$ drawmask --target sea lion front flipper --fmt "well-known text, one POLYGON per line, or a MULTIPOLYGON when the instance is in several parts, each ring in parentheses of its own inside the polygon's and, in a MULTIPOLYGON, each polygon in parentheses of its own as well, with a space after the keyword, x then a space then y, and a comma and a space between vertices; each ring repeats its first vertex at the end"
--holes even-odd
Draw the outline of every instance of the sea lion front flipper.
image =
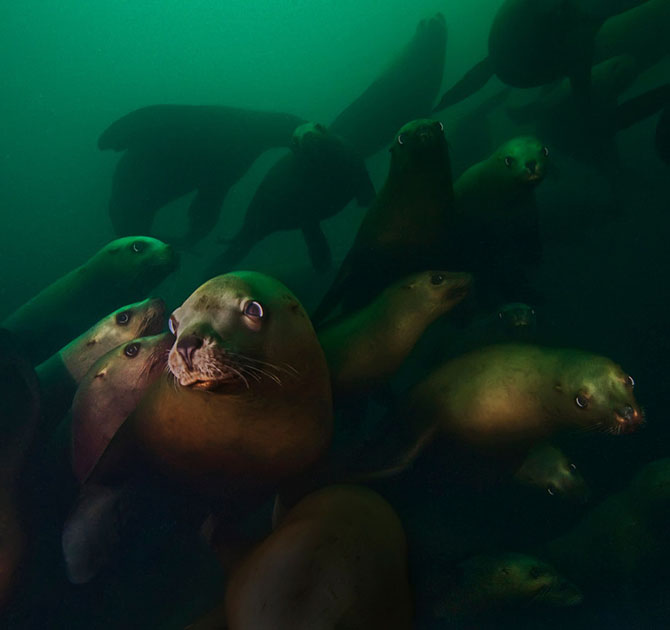
POLYGON ((326 271, 331 267, 332 261, 330 249, 328 242, 321 228, 320 224, 317 222, 313 224, 303 226, 302 231, 307 246, 310 259, 315 270, 321 273, 326 271))
POLYGON ((455 104, 467 98, 485 86, 494 74, 494 68, 488 56, 479 62, 468 71, 457 83, 444 93, 438 104, 434 107, 433 112, 439 111, 455 104))
POLYGON ((189 227, 186 235, 179 239, 174 239, 175 244, 188 248, 207 236, 217 223, 222 203, 228 191, 228 186, 221 186, 217 183, 209 183, 198 188, 197 193, 188 209, 189 227))

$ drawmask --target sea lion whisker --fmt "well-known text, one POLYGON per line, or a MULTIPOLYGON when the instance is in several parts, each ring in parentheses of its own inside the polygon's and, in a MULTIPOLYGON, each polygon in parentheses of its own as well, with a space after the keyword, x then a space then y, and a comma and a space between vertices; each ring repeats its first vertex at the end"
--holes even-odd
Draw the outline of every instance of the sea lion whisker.
POLYGON ((244 382, 247 389, 251 389, 248 381, 246 377, 238 370, 231 366, 229 366, 229 369, 234 373, 238 375, 243 381, 244 382))
POLYGON ((282 366, 258 359, 247 356, 239 353, 229 352, 228 354, 236 359, 240 359, 248 364, 253 363, 259 364, 272 369, 282 372, 291 373, 295 375, 299 375, 299 371, 288 363, 284 363, 282 366))

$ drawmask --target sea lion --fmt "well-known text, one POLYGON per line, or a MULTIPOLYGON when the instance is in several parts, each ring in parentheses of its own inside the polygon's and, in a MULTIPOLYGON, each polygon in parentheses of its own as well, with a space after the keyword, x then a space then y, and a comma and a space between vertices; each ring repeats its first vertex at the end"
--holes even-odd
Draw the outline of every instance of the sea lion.
POLYGON ((330 132, 348 140, 361 156, 367 157, 381 150, 393 137, 394 132, 407 121, 428 115, 442 84, 447 34, 445 19, 440 12, 431 18, 420 22, 412 39, 399 56, 358 98, 338 115, 330 126, 330 132))
POLYGON ((661 160, 667 164, 670 164, 670 104, 663 109, 663 110, 657 124, 655 136, 655 145, 656 151, 661 160))
POLYGON ((443 95, 435 110, 441 110, 466 98, 485 85, 493 75, 509 86, 521 88, 537 87, 568 76, 583 98, 587 100, 590 87, 590 70, 596 32, 604 20, 581 9, 574 0, 505 0, 496 13, 488 36, 488 56, 467 72, 465 76, 443 95))
POLYGON ((564 578, 550 565, 535 557, 518 553, 504 553, 493 555, 477 555, 461 563, 457 568, 452 587, 444 594, 436 609, 437 617, 453 617, 491 615, 497 615, 503 612, 530 606, 557 607, 572 606, 581 603, 583 597, 578 587, 564 578))
POLYGON ((288 146, 293 130, 305 121, 291 114, 258 111, 218 106, 156 105, 138 109, 120 118, 102 133, 97 146, 102 150, 125 151, 115 170, 109 207, 109 214, 117 235, 149 234, 155 214, 164 205, 194 190, 198 192, 189 207, 189 227, 186 235, 177 241, 186 246, 191 246, 208 234, 217 222, 221 205, 230 187, 240 179, 260 154, 273 147, 288 146))
POLYGON ((383 291, 372 303, 355 313, 323 328, 319 333, 319 340, 324 350, 331 375, 333 393, 335 401, 363 396, 388 379, 396 372, 428 325, 450 310, 464 298, 470 289, 471 278, 469 274, 440 271, 426 271, 406 277, 383 291))
POLYGON ((538 213, 534 191, 545 175, 549 149, 534 136, 515 138, 503 144, 488 158, 470 167, 454 183, 456 215, 448 247, 448 254, 452 268, 466 269, 475 272, 480 302, 491 306, 501 301, 518 302, 535 302, 537 297, 529 285, 527 267, 540 263, 542 252, 538 213))
POLYGON ((345 258, 333 283, 313 315, 314 322, 318 325, 341 302, 343 313, 348 313, 368 303, 384 289, 402 277, 413 272, 443 268, 444 250, 453 203, 453 191, 448 148, 441 122, 421 119, 408 123, 401 128, 391 150, 391 161, 388 177, 374 204, 365 215, 350 251, 345 258))
MULTIPOLYGON (((244 559, 229 578, 225 599, 225 620, 220 618, 218 623, 232 630, 252 629, 257 630, 334 630, 338 628, 383 628, 391 630, 409 630, 412 626, 412 608, 408 573, 406 540, 401 522, 389 504, 379 495, 363 487, 339 485, 326 487, 307 496, 288 512, 274 532, 244 559)), ((220 627, 210 618, 207 625, 196 623, 188 627, 192 630, 220 627)))
POLYGON ((533 447, 528 454, 523 463, 514 475, 515 480, 525 485, 538 488, 553 496, 560 496, 580 502, 584 502, 588 499, 589 491, 584 479, 578 471, 576 465, 568 459, 560 449, 548 443, 543 443, 533 447))
POLYGON ((39 364, 71 340, 77 337, 99 319, 120 305, 146 298, 147 293, 177 267, 177 259, 171 246, 150 237, 137 236, 118 239, 109 243, 83 264, 58 279, 6 318, 1 325, 16 334, 33 364, 39 364))
POLYGON ((590 595, 607 594, 614 597, 629 596, 643 589, 663 575, 670 556, 670 547, 667 542, 668 517, 670 504, 670 459, 655 460, 643 467, 623 490, 609 496, 586 514, 573 528, 536 551, 577 583, 590 595))
POLYGON ((312 264, 317 271, 324 271, 330 267, 331 262, 329 245, 320 227, 320 222, 338 213, 354 198, 360 206, 368 206, 374 201, 375 191, 362 158, 343 140, 329 132, 321 124, 307 123, 295 129, 291 146, 292 151, 280 158, 268 172, 258 188, 247 210, 242 227, 223 254, 218 257, 210 269, 212 275, 232 268, 258 241, 279 230, 302 229, 312 264))
MULTIPOLYGON (((198 492, 219 496, 233 491, 251 497, 256 490, 263 496, 274 491, 283 480, 307 470, 323 455, 330 442, 332 427, 332 403, 329 374, 324 355, 310 321, 299 301, 277 280, 256 272, 236 272, 214 278, 197 289, 170 317, 170 328, 177 337, 168 358, 169 373, 162 374, 152 385, 111 445, 120 453, 135 447, 148 465, 198 492)), ((108 469, 100 465, 99 475, 119 473, 118 466, 108 469)))
POLYGON ((0 392, 3 401, 0 407, 0 609, 4 608, 10 599, 24 558, 27 542, 27 532, 23 520, 20 487, 27 453, 32 444, 39 421, 41 409, 37 377, 13 335, 8 331, 0 329, 0 392))
POLYGON ((500 344, 479 349, 447 362, 410 390, 404 402, 389 418, 389 440, 399 439, 403 455, 385 470, 387 475, 401 472, 411 464, 426 446, 440 436, 446 436, 450 445, 500 458, 527 450, 534 444, 562 431, 599 431, 615 435, 632 433, 644 422, 644 415, 633 394, 634 380, 609 358, 578 350, 549 348, 526 344, 500 344))
POLYGON ((86 482, 106 448, 119 428, 136 407, 140 399, 150 385, 163 371, 167 363, 167 355, 175 340, 171 332, 148 337, 139 338, 113 349, 96 361, 80 383, 72 405, 72 456, 74 473, 80 483, 86 482))
POLYGON ((90 368, 101 356, 120 345, 137 338, 157 334, 162 330, 165 307, 163 300, 159 298, 149 298, 142 301, 122 307, 102 319, 89 329, 38 366, 36 370, 40 385, 44 410, 44 428, 48 430, 63 417, 70 407, 78 385, 90 368))

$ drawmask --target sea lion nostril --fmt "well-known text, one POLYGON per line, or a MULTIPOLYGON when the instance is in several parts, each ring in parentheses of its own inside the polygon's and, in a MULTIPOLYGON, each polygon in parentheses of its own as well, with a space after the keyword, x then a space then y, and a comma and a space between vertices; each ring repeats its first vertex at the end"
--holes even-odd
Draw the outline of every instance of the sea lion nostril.
POLYGON ((188 369, 192 371, 193 367, 192 360, 194 352, 203 345, 203 338, 195 334, 190 334, 181 338, 177 343, 177 350, 184 361, 188 369))
POLYGON ((535 160, 530 160, 526 162, 526 168, 532 173, 534 173, 537 169, 537 161, 535 160))

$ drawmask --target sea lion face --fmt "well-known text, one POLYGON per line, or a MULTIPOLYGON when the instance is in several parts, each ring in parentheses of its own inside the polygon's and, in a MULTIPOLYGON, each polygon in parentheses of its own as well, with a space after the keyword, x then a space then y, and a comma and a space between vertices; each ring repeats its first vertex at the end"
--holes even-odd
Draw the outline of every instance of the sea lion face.
POLYGON ((498 319, 504 332, 517 336, 521 332, 527 331, 529 333, 534 332, 536 325, 536 314, 533 307, 524 303, 508 303, 501 306, 498 310, 498 319))
POLYGON ((561 577, 553 567, 534 557, 516 553, 506 553, 494 556, 475 556, 462 564, 465 583, 473 588, 478 588, 482 596, 488 598, 489 602, 482 602, 483 606, 508 607, 531 604, 541 604, 558 607, 571 606, 580 603, 583 599, 580 591, 575 585, 561 577))
POLYGON ((494 159, 499 163, 499 168, 505 177, 520 184, 533 185, 538 183, 544 178, 549 150, 536 137, 519 137, 511 140, 500 147, 494 155, 494 159))
POLYGON ((154 238, 142 236, 122 237, 111 242, 99 252, 109 270, 113 274, 135 274, 140 273, 148 281, 155 277, 159 278, 176 269, 178 265, 178 258, 173 248, 168 244, 154 238))
POLYGON ((170 317, 170 328, 177 337, 169 356, 169 369, 181 386, 205 390, 213 390, 232 385, 256 386, 268 378, 276 384, 297 376, 297 367, 291 359, 290 342, 292 338, 303 338, 306 326, 314 336, 308 316, 297 299, 281 283, 261 274, 250 272, 238 272, 216 277, 198 288, 170 317))
POLYGON ((321 144, 328 136, 328 132, 325 126, 319 123, 310 122, 298 126, 293 133, 290 146, 292 151, 296 153, 306 152, 310 154, 318 151, 321 144))
POLYGON ((574 418, 580 426, 589 426, 616 435, 634 432, 644 422, 644 414, 635 399, 633 392, 635 383, 633 378, 622 370, 623 369, 608 358, 590 355, 569 357, 570 366, 563 370, 560 382, 555 385, 555 389, 562 395, 566 416, 574 418))
POLYGON ((402 285, 404 289, 416 293, 413 302, 416 308, 422 308, 426 307, 431 311, 446 311, 452 308, 466 297, 472 285, 472 274, 441 271, 426 271, 411 276, 403 281, 402 285))
POLYGON ((93 363, 104 354, 121 344, 140 337, 155 335, 162 331, 165 312, 165 304, 161 298, 148 298, 148 299, 120 308, 101 320, 79 338, 74 341, 61 351, 61 355, 68 370, 76 382, 80 382, 93 363))
POLYGON ((431 119, 417 119, 406 124, 399 130, 395 141, 390 150, 392 155, 392 165, 400 168, 416 161, 427 161, 444 160, 448 150, 442 123, 431 119))

